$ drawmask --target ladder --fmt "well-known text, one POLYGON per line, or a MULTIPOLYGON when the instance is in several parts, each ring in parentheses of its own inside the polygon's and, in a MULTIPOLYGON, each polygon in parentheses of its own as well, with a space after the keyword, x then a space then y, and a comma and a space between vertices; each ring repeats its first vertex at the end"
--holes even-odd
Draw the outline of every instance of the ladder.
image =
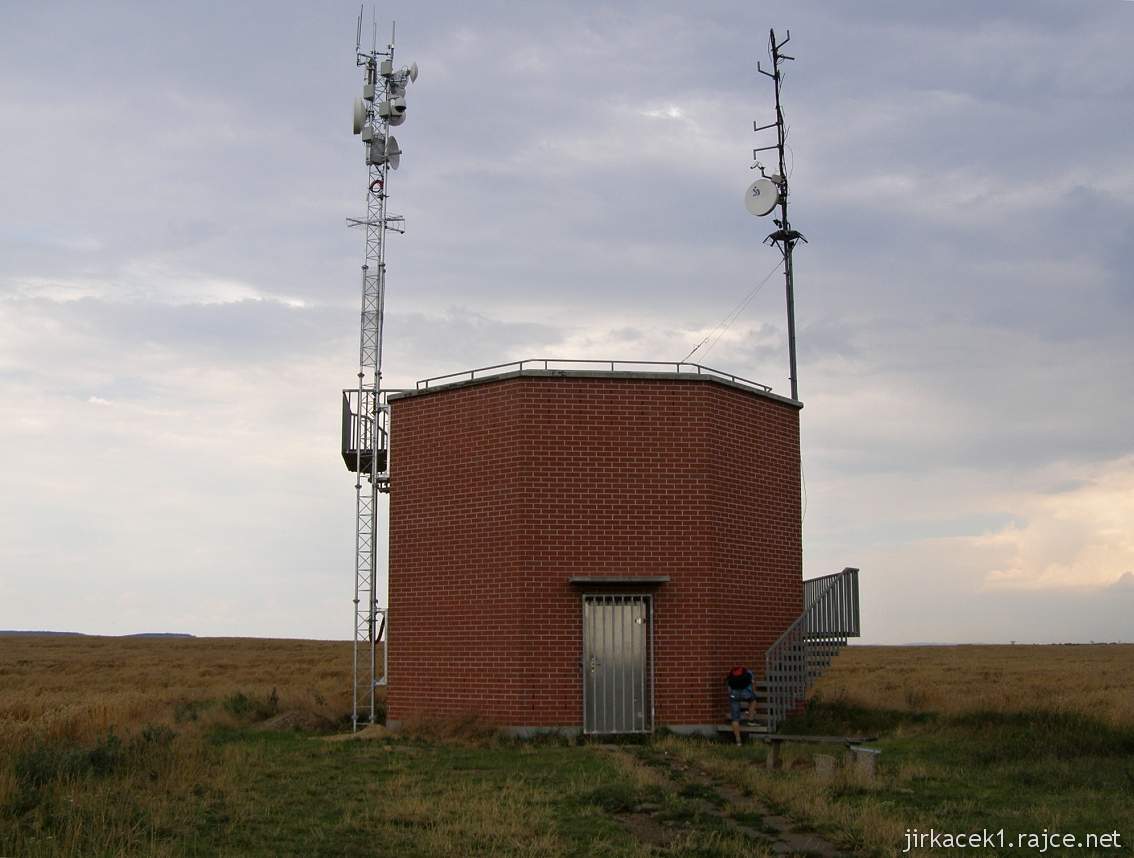
POLYGON ((388 410, 384 392, 365 388, 343 391, 343 457, 348 469, 355 473, 356 506, 354 598, 352 729, 357 730, 359 723, 376 723, 376 689, 386 683, 387 669, 386 642, 387 614, 379 588, 380 576, 378 550, 380 513, 379 496, 389 491, 388 410), (379 669, 379 647, 382 663, 379 669))

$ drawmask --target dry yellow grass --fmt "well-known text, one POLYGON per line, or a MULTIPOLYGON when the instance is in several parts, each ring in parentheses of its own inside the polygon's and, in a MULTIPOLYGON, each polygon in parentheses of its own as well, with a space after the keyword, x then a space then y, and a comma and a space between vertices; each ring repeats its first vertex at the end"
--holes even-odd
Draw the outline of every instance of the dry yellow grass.
POLYGON ((1013 646, 889 647, 853 646, 842 651, 813 693, 824 701, 840 701, 864 707, 907 711, 957 713, 984 711, 1007 712, 1042 710, 1079 713, 1113 724, 1134 724, 1134 645, 1017 645, 1013 646))
MULTIPOLYGON (((335 719, 350 709, 350 643, 305 640, 0 637, 0 748, 33 734, 44 738, 92 739, 110 729, 171 722, 178 703, 221 698, 239 692, 266 697, 276 688, 282 710, 305 709, 335 719)), ((1078 712, 1116 723, 1134 723, 1134 645, 1070 646, 848 647, 815 689, 823 700, 840 700, 869 708, 943 712, 1051 710, 1078 712)))
POLYGON ((113 729, 126 731, 144 725, 172 724, 179 706, 206 700, 219 700, 238 692, 265 698, 275 689, 282 709, 306 709, 335 719, 350 709, 350 643, 294 640, 65 637, 0 637, 0 751, 21 746, 33 739, 87 742, 113 729))
POLYGON ((350 643, 292 640, 0 636, 0 807, 11 813, 0 825, 21 817, 20 829, 4 838, 22 855, 89 855, 95 843, 99 854, 175 854, 169 843, 150 842, 160 830, 192 830, 202 801, 230 793, 242 770, 243 746, 207 747, 204 728, 247 721, 230 704, 238 694, 261 706, 275 694, 279 709, 312 712, 334 721, 350 711, 350 643), (94 778, 84 776, 100 746, 113 758, 113 776, 94 778))

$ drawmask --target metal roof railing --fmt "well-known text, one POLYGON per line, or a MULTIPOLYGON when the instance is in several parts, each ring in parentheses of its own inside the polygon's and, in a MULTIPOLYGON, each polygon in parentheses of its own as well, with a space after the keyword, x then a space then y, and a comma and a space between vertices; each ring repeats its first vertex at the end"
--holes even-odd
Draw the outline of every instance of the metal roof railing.
POLYGON ((415 384, 418 391, 428 390, 434 387, 513 373, 535 370, 542 371, 580 371, 600 373, 636 372, 699 375, 717 378, 765 392, 771 392, 771 387, 736 375, 698 364, 685 362, 592 360, 574 359, 545 359, 528 359, 481 367, 420 380, 415 384))

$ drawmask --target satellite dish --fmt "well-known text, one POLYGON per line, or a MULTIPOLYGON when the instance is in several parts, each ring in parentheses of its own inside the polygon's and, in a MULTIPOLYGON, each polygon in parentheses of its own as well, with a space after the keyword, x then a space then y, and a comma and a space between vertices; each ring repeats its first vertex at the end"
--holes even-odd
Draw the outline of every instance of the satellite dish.
POLYGON ((392 136, 387 138, 385 149, 385 156, 393 170, 399 168, 401 151, 396 139, 392 136))
POLYGON ((761 178, 752 183, 748 188, 745 194, 745 206, 749 213, 756 216, 764 216, 770 213, 778 202, 778 189, 772 181, 766 178, 761 178))
POLYGON ((417 63, 413 62, 407 70, 408 77, 411 82, 416 82, 419 74, 419 68, 417 63))
POLYGON ((404 97, 396 97, 391 103, 394 114, 404 114, 406 110, 406 102, 404 97))
POLYGON ((389 118, 389 124, 392 126, 399 126, 405 122, 406 116, 403 112, 402 114, 397 114, 389 118))
POLYGON ((353 107, 353 134, 360 134, 366 118, 366 108, 361 98, 356 98, 353 107))

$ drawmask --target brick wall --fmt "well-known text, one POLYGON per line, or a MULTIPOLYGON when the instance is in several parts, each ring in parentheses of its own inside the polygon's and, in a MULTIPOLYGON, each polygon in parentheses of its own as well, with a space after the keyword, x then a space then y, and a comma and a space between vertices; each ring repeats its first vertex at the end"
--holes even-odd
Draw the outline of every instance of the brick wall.
POLYGON ((718 723, 724 715, 723 676, 735 662, 760 668, 764 650, 801 611, 798 410, 789 404, 704 380, 522 376, 394 400, 391 433, 389 718, 396 720, 437 710, 436 697, 453 694, 500 725, 581 725, 581 593, 602 591, 570 586, 570 575, 669 575, 670 582, 654 587, 656 704, 658 724, 718 723))

